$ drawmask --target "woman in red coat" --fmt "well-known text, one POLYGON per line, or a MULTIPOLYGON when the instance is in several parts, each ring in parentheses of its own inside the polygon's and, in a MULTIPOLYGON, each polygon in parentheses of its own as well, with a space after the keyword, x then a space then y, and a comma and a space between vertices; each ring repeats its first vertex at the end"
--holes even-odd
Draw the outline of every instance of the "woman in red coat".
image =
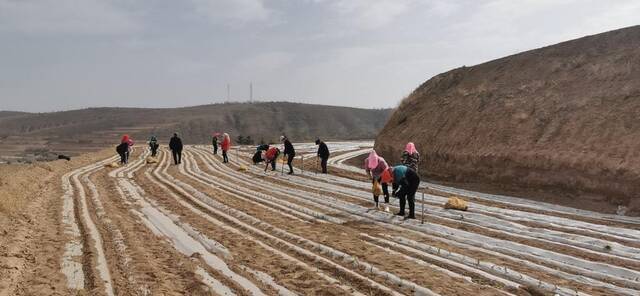
POLYGON ((228 152, 231 146, 231 141, 229 135, 226 133, 224 133, 223 136, 223 140, 221 145, 222 147, 223 162, 226 163, 228 163, 228 152))

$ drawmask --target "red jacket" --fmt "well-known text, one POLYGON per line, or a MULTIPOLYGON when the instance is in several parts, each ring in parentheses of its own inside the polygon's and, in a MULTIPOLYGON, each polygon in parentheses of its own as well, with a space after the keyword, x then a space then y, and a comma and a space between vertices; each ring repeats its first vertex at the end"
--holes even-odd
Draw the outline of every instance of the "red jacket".
POLYGON ((265 154, 265 160, 269 162, 274 160, 278 155, 278 149, 274 147, 270 147, 265 154))
POLYGON ((231 143, 230 139, 229 138, 225 138, 222 143, 221 146, 222 146, 222 150, 224 151, 228 151, 230 149, 231 143))

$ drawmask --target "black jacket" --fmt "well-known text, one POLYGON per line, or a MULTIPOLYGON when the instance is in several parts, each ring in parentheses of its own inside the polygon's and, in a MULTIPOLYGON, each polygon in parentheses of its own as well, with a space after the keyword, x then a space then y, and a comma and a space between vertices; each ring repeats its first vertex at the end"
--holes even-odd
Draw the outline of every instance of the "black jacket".
POLYGON ((218 145, 218 141, 217 137, 213 137, 212 140, 212 144, 213 146, 217 146, 218 145))
POLYGON ((116 148, 117 153, 120 154, 124 154, 128 151, 128 147, 129 147, 128 143, 124 142, 124 143, 119 144, 116 148))
POLYGON ((257 145, 256 151, 266 151, 271 147, 267 144, 262 144, 258 146, 257 145))
POLYGON ((172 137, 169 144, 169 148, 172 150, 176 151, 180 151, 183 149, 183 145, 181 139, 178 137, 174 137, 176 136, 172 137))
POLYGON ((285 139, 284 144, 284 150, 283 154, 288 155, 295 155, 295 151, 293 146, 291 142, 287 139, 285 139))
POLYGON ((329 150, 327 146, 324 142, 320 142, 319 145, 318 151, 317 153, 320 158, 327 159, 329 158, 330 154, 329 150))

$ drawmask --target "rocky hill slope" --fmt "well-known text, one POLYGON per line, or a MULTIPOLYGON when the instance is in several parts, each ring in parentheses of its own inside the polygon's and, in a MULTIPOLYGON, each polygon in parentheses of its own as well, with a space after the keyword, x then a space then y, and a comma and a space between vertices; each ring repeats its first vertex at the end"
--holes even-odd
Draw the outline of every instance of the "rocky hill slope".
POLYGON ((510 56, 471 67, 462 67, 436 76, 422 84, 400 105, 377 137, 376 148, 392 161, 398 161, 403 145, 408 141, 414 141, 425 158, 420 167, 422 175, 436 180, 489 185, 511 192, 518 192, 533 196, 546 196, 561 203, 612 211, 621 206, 629 207, 632 213, 640 208, 640 61, 640 25, 578 39, 510 56))

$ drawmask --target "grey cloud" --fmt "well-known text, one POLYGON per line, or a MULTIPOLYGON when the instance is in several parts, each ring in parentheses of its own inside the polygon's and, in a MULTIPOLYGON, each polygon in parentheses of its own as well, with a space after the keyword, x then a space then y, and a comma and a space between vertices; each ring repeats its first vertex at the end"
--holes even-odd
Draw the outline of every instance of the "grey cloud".
POLYGON ((485 1, 463 0, 452 1, 440 0, 311 0, 299 1, 277 0, 189 0, 185 1, 71 0, 0 0, 0 109, 42 111, 94 106, 126 106, 163 107, 210 103, 225 100, 227 82, 232 85, 232 99, 245 100, 249 97, 248 84, 254 82, 254 99, 268 100, 285 99, 308 102, 366 107, 391 107, 432 75, 463 65, 471 65, 518 52, 638 23, 640 4, 631 0, 611 2, 588 0, 497 0, 485 1))

